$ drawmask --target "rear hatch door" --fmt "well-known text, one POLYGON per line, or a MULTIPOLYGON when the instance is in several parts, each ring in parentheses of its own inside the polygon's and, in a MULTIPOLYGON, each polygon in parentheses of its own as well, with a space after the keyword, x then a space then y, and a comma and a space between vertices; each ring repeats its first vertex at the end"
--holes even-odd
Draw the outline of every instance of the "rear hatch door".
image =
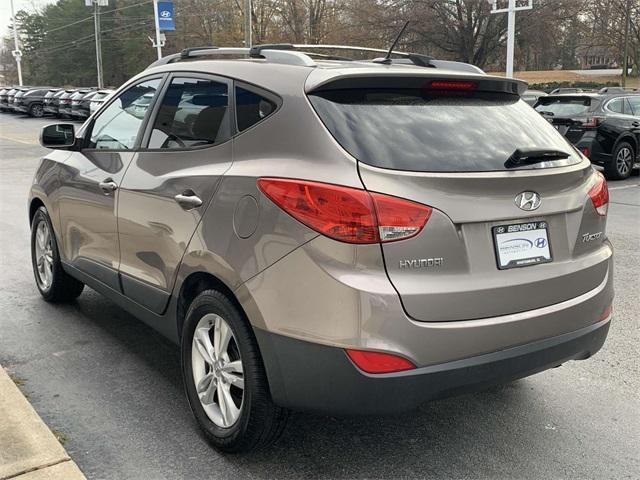
POLYGON ((331 89, 331 84, 309 94, 312 105, 336 140, 359 161, 360 178, 368 190, 401 197, 431 206, 434 210, 424 229, 414 238, 382 244, 386 270, 408 314, 416 320, 430 321, 464 320, 498 316, 544 307, 573 298, 594 289, 606 279, 610 249, 603 242, 606 217, 598 215, 588 195, 598 178, 587 159, 579 154, 554 127, 511 91, 510 82, 486 84, 479 82, 441 83, 442 90, 435 90, 423 79, 388 83, 383 87, 360 80, 348 88, 331 89), (581 241, 584 235, 602 233, 588 242, 581 241), (521 152, 519 163, 513 161, 515 151, 521 152))

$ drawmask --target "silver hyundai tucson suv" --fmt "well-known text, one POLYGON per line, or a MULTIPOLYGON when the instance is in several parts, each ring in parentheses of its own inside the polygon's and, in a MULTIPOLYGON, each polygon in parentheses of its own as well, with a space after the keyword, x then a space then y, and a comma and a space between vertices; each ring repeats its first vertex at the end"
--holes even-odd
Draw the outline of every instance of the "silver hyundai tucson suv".
MULTIPOLYGON (((122 86, 77 132, 71 124, 49 125, 42 130, 41 145, 53 149, 38 166, 28 200, 33 266, 37 287, 47 302, 73 301, 87 284, 180 345, 185 391, 196 420, 214 446, 225 451, 244 451, 270 443, 282 432, 290 409, 335 414, 381 414, 414 408, 425 401, 512 380, 593 355, 604 343, 612 317, 613 281, 612 247, 605 234, 609 195, 604 177, 557 130, 521 99, 526 83, 488 75, 470 65, 397 52, 390 57, 359 60, 317 54, 317 46, 268 45, 251 48, 200 48, 163 58, 122 86)), ((378 51, 340 47, 343 52, 357 51, 380 57, 378 51)))

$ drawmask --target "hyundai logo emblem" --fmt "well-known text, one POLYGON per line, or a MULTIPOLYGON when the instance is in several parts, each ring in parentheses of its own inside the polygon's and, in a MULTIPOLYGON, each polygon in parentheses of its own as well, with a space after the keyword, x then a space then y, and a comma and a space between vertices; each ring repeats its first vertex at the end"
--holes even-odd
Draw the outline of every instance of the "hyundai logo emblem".
POLYGON ((537 238, 535 241, 535 246, 539 248, 544 248, 547 244, 547 243, 546 239, 542 238, 537 238))
POLYGON ((541 200, 539 194, 535 192, 529 191, 525 191, 518 194, 515 198, 515 203, 517 207, 523 210, 528 211, 532 211, 537 209, 541 205, 541 200))
POLYGON ((169 17, 171 16, 171 12, 166 10, 161 12, 160 11, 160 16, 163 17, 169 17))

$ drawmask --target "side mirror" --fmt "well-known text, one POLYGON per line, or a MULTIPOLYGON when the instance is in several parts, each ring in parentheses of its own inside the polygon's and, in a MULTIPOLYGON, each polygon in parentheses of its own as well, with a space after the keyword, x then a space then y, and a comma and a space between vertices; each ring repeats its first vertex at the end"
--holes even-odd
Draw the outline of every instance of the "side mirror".
POLYGON ((53 124, 43 127, 40 136, 40 144, 44 147, 54 149, 69 149, 73 147, 76 141, 75 134, 75 128, 73 124, 53 124))

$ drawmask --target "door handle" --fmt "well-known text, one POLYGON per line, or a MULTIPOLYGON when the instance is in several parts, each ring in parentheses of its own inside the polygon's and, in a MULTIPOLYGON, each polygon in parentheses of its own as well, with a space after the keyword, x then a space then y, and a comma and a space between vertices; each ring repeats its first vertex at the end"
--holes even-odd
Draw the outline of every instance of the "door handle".
POLYGON ((202 201, 192 190, 188 190, 184 192, 175 196, 174 198, 179 205, 185 210, 190 210, 198 207, 202 205, 202 201))
POLYGON ((108 195, 114 192, 118 187, 117 183, 116 183, 111 179, 106 179, 105 181, 101 182, 98 184, 99 186, 103 191, 105 195, 108 195))

